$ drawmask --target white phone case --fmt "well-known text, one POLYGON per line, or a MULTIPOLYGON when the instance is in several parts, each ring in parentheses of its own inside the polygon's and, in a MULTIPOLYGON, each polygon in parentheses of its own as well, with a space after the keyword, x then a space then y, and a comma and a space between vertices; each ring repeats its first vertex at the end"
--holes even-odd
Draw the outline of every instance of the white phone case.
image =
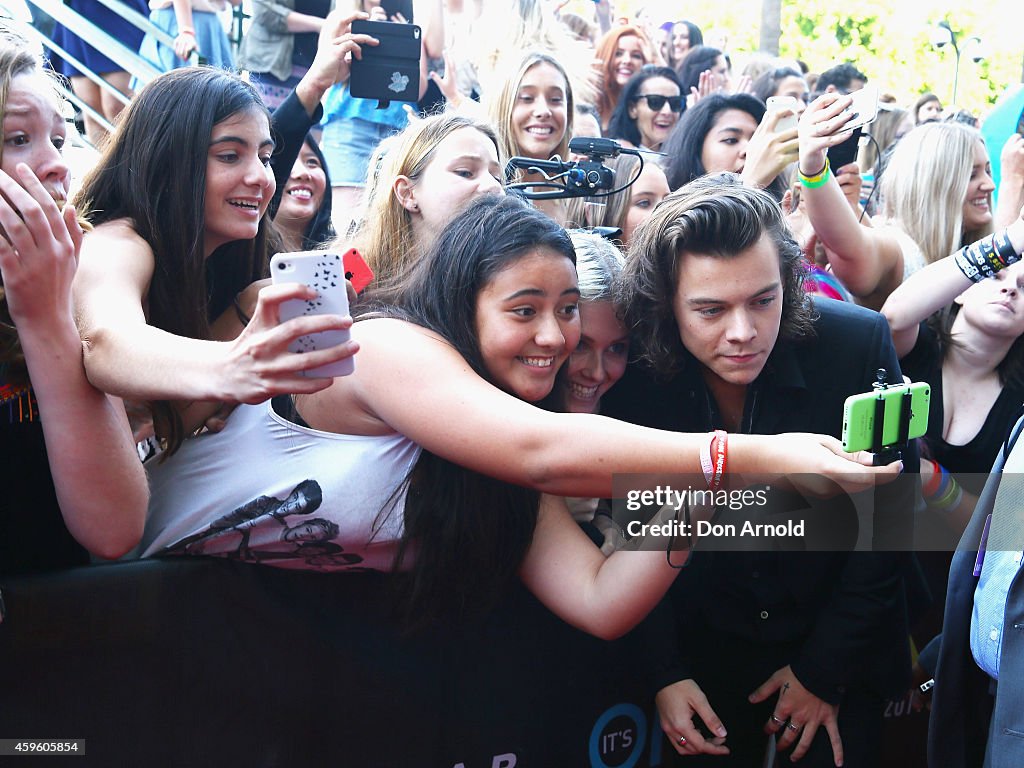
POLYGON ((853 112, 855 116, 843 127, 844 132, 869 124, 876 119, 878 111, 878 98, 879 92, 877 86, 867 86, 862 89, 849 94, 853 101, 851 105, 846 111, 853 112))
POLYGON ((798 127, 798 118, 796 114, 797 106, 797 98, 790 96, 776 97, 768 97, 766 104, 768 113, 786 110, 791 110, 795 113, 779 120, 776 126, 775 133, 781 133, 798 127))
MULTIPOLYGON (((282 303, 280 309, 280 319, 282 323, 297 317, 326 314, 349 315, 349 306, 342 258, 340 254, 323 251, 308 251, 304 252, 280 253, 272 258, 270 264, 272 281, 276 284, 298 282, 313 288, 319 295, 313 300, 290 300, 282 303)), ((334 347, 350 339, 350 333, 347 329, 322 332, 299 337, 289 344, 289 350, 298 353, 304 353, 334 347)), ((334 363, 303 371, 305 377, 333 377, 351 374, 354 370, 354 359, 350 357, 334 363)))

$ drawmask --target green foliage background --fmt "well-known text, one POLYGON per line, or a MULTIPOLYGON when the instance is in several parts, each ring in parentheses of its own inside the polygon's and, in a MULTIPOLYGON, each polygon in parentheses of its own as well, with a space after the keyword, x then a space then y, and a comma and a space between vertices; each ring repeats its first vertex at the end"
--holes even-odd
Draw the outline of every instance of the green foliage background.
MULTIPOLYGON (((1024 4, 1019 0, 925 0, 850 0, 844 4, 832 0, 782 1, 780 55, 803 60, 815 72, 839 62, 851 60, 884 92, 892 93, 901 104, 909 105, 922 93, 933 90, 947 106, 952 98, 955 58, 951 45, 938 51, 931 43, 937 21, 947 19, 962 42, 972 35, 980 36, 985 60, 975 65, 966 51, 961 60, 957 103, 982 117, 1008 86, 1021 82, 1024 47, 1024 4)), ((741 67, 744 55, 758 49, 762 0, 692 0, 685 2, 662 0, 615 0, 616 15, 630 15, 643 6, 656 21, 683 18, 696 22, 708 37, 719 31, 727 35, 729 52, 741 67)), ((564 8, 592 18, 594 5, 590 0, 575 0, 564 8)))

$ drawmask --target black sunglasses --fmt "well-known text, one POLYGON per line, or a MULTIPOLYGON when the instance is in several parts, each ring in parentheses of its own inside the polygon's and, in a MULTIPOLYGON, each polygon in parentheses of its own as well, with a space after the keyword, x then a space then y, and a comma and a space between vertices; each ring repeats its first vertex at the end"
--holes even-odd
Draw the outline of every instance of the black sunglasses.
POLYGON ((683 100, 681 96, 676 96, 668 97, 661 95, 651 94, 637 95, 636 100, 645 99, 649 108, 656 112, 661 110, 667 102, 671 111, 675 113, 681 112, 683 108, 683 100))

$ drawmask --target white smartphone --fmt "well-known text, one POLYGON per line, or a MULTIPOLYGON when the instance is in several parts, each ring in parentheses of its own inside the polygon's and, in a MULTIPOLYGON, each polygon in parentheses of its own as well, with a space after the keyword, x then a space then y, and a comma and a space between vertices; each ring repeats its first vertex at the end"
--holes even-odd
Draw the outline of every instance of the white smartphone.
POLYGON ((874 86, 867 86, 862 89, 849 94, 854 101, 847 110, 855 115, 841 130, 846 131, 869 124, 876 119, 878 111, 878 88, 874 86))
POLYGON ((766 102, 767 110, 768 114, 781 111, 789 110, 794 114, 780 119, 776 126, 775 133, 781 133, 790 130, 796 129, 798 124, 797 107, 797 98, 792 96, 774 96, 768 98, 766 102))
MULTIPOLYGON (((272 283, 303 283, 317 292, 317 297, 310 300, 290 300, 282 303, 280 309, 280 319, 282 323, 297 317, 328 314, 349 315, 349 306, 342 255, 326 251, 307 251, 275 254, 270 263, 272 283)), ((333 330, 301 336, 289 343, 289 350, 299 354, 333 347, 350 340, 349 330, 333 330)), ((304 371, 303 375, 307 377, 332 377, 348 375, 354 372, 354 359, 350 357, 333 363, 304 371)))

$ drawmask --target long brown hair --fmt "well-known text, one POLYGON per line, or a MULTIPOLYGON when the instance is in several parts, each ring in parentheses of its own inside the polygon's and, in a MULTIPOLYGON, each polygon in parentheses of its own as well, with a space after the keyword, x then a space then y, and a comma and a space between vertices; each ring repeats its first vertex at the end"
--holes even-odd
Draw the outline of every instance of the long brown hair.
MULTIPOLYGON (((238 291, 266 274, 268 216, 262 217, 256 238, 225 243, 208 257, 204 254, 206 170, 208 147, 214 125, 249 109, 270 116, 257 91, 242 79, 221 69, 201 67, 172 70, 151 81, 120 116, 119 126, 77 196, 76 205, 94 225, 125 218, 152 250, 155 265, 148 295, 148 323, 177 336, 199 339, 209 338, 210 321, 227 308, 238 291)), ((151 403, 157 431, 173 453, 185 437, 181 418, 167 400, 151 403)))

